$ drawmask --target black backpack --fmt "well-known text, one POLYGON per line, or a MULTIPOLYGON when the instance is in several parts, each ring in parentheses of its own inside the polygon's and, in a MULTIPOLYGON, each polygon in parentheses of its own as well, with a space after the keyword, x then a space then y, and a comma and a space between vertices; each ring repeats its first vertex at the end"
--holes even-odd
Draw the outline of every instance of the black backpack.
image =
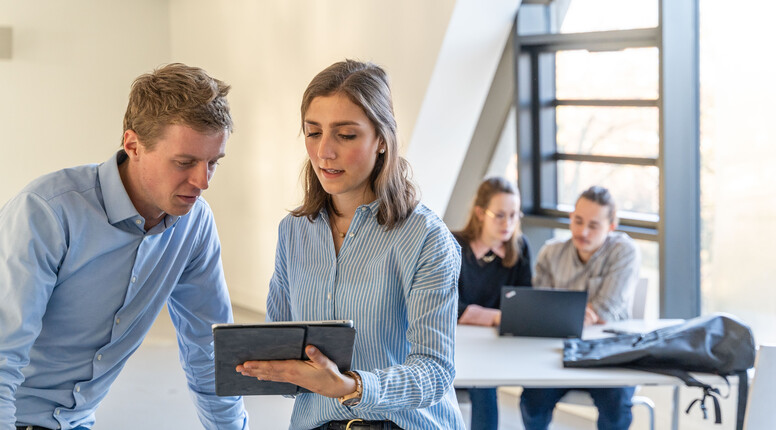
POLYGON ((727 376, 737 375, 739 383, 737 429, 742 429, 748 389, 747 369, 754 366, 755 346, 751 329, 733 316, 722 314, 715 314, 690 319, 680 324, 645 333, 622 334, 612 337, 591 340, 571 339, 564 341, 564 367, 624 367, 675 376, 683 380, 687 386, 700 387, 703 391, 703 396, 692 401, 686 411, 687 414, 697 402, 707 419, 706 401, 709 397, 713 399, 716 423, 722 423, 718 397, 720 390, 693 378, 689 372, 713 373, 722 376, 727 383, 727 376))

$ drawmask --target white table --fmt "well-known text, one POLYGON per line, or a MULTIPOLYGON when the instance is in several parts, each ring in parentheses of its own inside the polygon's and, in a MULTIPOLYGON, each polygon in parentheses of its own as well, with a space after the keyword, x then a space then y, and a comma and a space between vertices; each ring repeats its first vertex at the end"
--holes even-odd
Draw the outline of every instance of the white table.
MULTIPOLYGON (((679 407, 679 387, 685 384, 679 378, 647 372, 616 368, 563 368, 563 340, 550 338, 514 337, 499 337, 496 327, 458 326, 456 341, 456 369, 455 388, 512 386, 535 387, 608 387, 630 385, 665 385, 674 387, 673 398, 672 429, 678 429, 679 407)), ((583 340, 610 335, 601 332, 605 328, 613 328, 633 332, 648 332, 658 328, 679 323, 683 320, 630 320, 587 328, 583 332, 583 340)), ((722 378, 712 375, 693 375, 710 384, 725 383, 722 378)))

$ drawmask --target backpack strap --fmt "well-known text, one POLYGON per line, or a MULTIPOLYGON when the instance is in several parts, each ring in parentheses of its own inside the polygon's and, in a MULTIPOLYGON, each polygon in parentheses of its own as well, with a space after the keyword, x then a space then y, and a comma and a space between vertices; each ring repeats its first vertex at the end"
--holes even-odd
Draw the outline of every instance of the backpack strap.
POLYGON ((684 413, 689 414, 693 406, 698 403, 703 415, 704 420, 709 418, 708 417, 707 409, 705 404, 707 397, 711 397, 713 401, 714 408, 715 414, 715 424, 721 424, 721 410, 719 402, 717 395, 719 395, 719 390, 708 386, 702 390, 704 391, 702 398, 697 398, 692 401, 684 413))
POLYGON ((734 372, 738 379, 738 396, 737 415, 736 430, 743 430, 743 426, 748 397, 748 374, 746 370, 734 372))
MULTIPOLYGON (((676 377, 683 381, 687 386, 703 388, 707 387, 712 388, 708 384, 704 384, 695 378, 688 372, 684 370, 671 368, 660 368, 644 367, 636 365, 623 365, 622 367, 654 373, 676 377)), ((717 394, 719 394, 719 390, 717 390, 717 394)))
MULTIPOLYGON (((652 368, 636 366, 626 366, 630 368, 676 377, 680 379, 688 386, 701 388, 704 391, 702 397, 694 399, 684 413, 689 414, 694 405, 697 403, 702 411, 704 419, 708 418, 707 408, 705 403, 707 398, 711 397, 714 406, 715 420, 715 424, 721 424, 721 411, 718 396, 721 396, 720 390, 702 382, 695 378, 688 372, 684 370, 667 368, 652 368)), ((728 385, 729 387, 729 381, 723 377, 728 385)))

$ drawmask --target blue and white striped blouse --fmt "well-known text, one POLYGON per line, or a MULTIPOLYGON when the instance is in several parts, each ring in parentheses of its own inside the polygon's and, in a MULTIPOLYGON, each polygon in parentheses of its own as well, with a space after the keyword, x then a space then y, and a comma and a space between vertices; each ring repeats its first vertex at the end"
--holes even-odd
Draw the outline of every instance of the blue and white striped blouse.
POLYGON ((358 371, 363 381, 363 396, 359 404, 352 407, 343 406, 335 399, 315 394, 300 394, 295 401, 290 429, 311 429, 329 421, 359 418, 367 420, 391 420, 404 429, 465 429, 453 389, 455 328, 457 313, 457 282, 460 269, 460 247, 444 224, 431 210, 419 204, 407 220, 390 232, 377 223, 378 200, 357 209, 339 253, 335 253, 327 212, 323 210, 312 223, 308 218, 289 215, 280 222, 274 275, 271 280, 267 306, 267 319, 271 321, 352 319, 357 330, 352 369, 358 371))

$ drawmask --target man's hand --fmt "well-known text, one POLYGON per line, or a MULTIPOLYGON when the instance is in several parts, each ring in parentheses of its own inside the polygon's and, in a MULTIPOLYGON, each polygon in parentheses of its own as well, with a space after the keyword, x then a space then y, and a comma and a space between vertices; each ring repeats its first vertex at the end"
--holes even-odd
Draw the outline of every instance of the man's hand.
POLYGON ((501 316, 501 311, 496 309, 487 308, 474 304, 472 304, 467 306, 462 315, 458 321, 459 324, 468 325, 491 326, 497 326, 500 324, 501 316))
POLYGON ((598 316, 598 315, 592 308, 588 303, 585 310, 584 326, 587 326, 597 324, 605 324, 606 322, 598 316))
POLYGON ((330 360, 316 348, 312 345, 308 345, 305 352, 311 360, 306 361, 298 360, 248 361, 236 367, 236 371, 246 376, 256 377, 260 380, 291 383, 305 388, 315 393, 332 398, 337 398, 352 393, 356 391, 356 381, 349 376, 340 373, 335 363, 330 360))

